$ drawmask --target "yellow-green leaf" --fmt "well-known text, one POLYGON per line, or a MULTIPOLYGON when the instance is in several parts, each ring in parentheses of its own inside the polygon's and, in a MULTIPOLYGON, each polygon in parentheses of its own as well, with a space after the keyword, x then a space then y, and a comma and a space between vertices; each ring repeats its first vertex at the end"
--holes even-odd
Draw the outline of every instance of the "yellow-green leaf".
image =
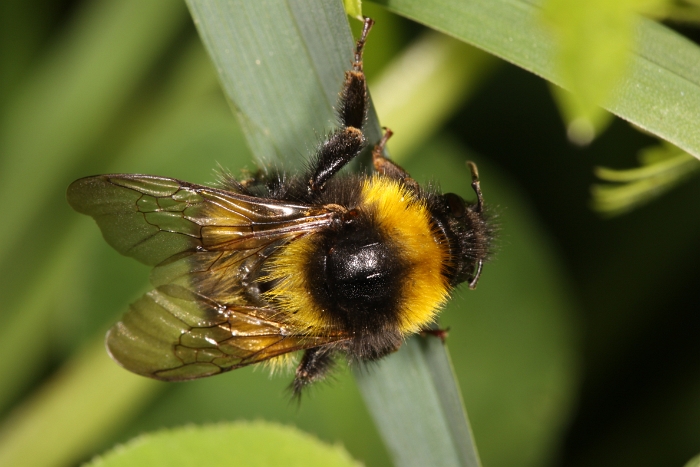
POLYGON ((613 88, 628 70, 632 56, 632 52, 636 47, 636 29, 639 23, 639 13, 654 12, 667 0, 625 0, 621 1, 597 0, 584 1, 568 0, 549 0, 544 3, 543 15, 555 36, 557 47, 557 64, 563 84, 570 92, 561 92, 560 88, 555 88, 555 95, 564 117, 568 122, 569 138, 582 145, 589 142, 611 121, 610 114, 598 106, 608 100, 613 88))
POLYGON ((265 422, 239 422, 205 426, 192 426, 142 435, 123 446, 118 447, 88 464, 88 467, 187 467, 202 466, 213 467, 256 466, 315 467, 360 467, 359 463, 351 458, 345 449, 340 445, 331 446, 323 443, 313 437, 294 428, 265 422))

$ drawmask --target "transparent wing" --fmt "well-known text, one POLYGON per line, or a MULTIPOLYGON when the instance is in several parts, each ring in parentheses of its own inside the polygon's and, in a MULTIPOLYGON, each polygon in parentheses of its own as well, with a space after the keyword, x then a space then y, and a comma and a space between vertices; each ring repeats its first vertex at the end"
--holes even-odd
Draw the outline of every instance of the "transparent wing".
POLYGON ((249 196, 229 191, 197 185, 169 178, 144 175, 116 174, 83 178, 72 183, 67 190, 68 203, 78 212, 89 215, 95 219, 107 242, 119 252, 149 265, 155 265, 179 253, 190 251, 236 250, 249 249, 287 235, 297 235, 329 224, 337 214, 325 208, 305 205, 297 205, 279 201, 249 196))
POLYGON ((193 379, 217 374, 294 351, 346 340, 348 336, 341 333, 330 333, 320 336, 304 335, 302 330, 288 326, 274 309, 241 305, 223 308, 178 286, 164 286, 149 292, 132 305, 121 321, 112 327, 107 336, 107 348, 113 358, 130 371, 157 379, 172 381, 193 379))
POLYGON ((290 325, 285 316, 267 305, 259 296, 255 283, 265 258, 281 245, 333 222, 339 213, 330 208, 291 204, 193 184, 163 177, 118 174, 90 177, 78 180, 69 186, 67 198, 73 208, 94 218, 108 243, 121 253, 155 267, 150 278, 155 288, 132 305, 121 321, 110 330, 107 337, 107 347, 113 358, 130 371, 163 380, 186 380, 211 375, 275 357, 288 352, 346 340, 348 336, 337 330, 300 329, 290 325))

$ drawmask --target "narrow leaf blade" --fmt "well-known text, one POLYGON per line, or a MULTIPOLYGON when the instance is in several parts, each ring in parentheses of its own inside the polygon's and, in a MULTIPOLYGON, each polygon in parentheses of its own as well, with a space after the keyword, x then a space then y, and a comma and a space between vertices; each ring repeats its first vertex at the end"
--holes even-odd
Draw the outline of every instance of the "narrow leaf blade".
MULTIPOLYGON (((679 34, 656 22, 641 18, 636 33, 636 48, 626 75, 613 89, 607 102, 601 103, 609 111, 641 128, 674 144, 700 159, 700 115, 697 111, 700 106, 700 48, 679 34)), ((478 0, 467 2, 459 0, 446 0, 438 4, 414 0, 380 0, 380 4, 397 13, 464 41, 528 70, 559 86, 565 85, 556 62, 556 44, 541 18, 540 2, 532 0, 478 0)))

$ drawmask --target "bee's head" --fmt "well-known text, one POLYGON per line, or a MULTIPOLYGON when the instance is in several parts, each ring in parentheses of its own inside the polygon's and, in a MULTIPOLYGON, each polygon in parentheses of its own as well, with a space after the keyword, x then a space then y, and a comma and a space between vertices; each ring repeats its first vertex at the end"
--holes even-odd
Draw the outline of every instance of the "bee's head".
POLYGON ((469 161, 469 166, 472 173, 472 187, 477 197, 476 202, 470 203, 455 193, 448 193, 438 196, 431 210, 436 225, 449 243, 450 255, 450 264, 446 265, 445 273, 453 286, 463 282, 468 282, 471 289, 475 288, 481 273, 483 263, 488 257, 490 250, 493 230, 484 215, 484 205, 476 165, 469 161))

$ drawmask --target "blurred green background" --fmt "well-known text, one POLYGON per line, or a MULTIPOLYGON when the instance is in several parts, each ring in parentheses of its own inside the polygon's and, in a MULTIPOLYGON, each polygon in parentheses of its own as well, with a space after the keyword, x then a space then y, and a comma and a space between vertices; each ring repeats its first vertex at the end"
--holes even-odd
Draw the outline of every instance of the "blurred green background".
MULTIPOLYGON (((421 60, 398 66, 396 60, 437 39, 423 27, 366 2, 363 12, 377 21, 366 52, 365 67, 381 122, 397 131, 388 148, 419 181, 438 180, 444 189, 471 198, 465 159, 479 163, 484 194, 500 230, 495 258, 487 265, 477 291, 459 290, 439 322, 451 329, 448 343, 484 466, 680 466, 700 451, 700 302, 697 291, 700 274, 700 219, 696 201, 700 195, 700 181, 693 177, 658 200, 620 217, 604 218, 590 210, 594 166, 633 168, 638 151, 659 142, 618 119, 587 147, 572 145, 546 81, 459 43, 443 76, 464 74, 463 85, 445 84, 450 96, 420 92, 411 98, 415 129, 401 133, 402 122, 391 120, 391 76, 407 83, 420 68, 421 60)), ((349 372, 342 367, 330 382, 315 387, 298 408, 285 393, 290 375, 270 377, 263 369, 245 368, 214 378, 179 384, 158 383, 129 374, 108 359, 101 338, 131 302, 148 288, 148 268, 109 249, 92 220, 74 213, 65 202, 65 188, 77 177, 110 172, 149 173, 212 184, 217 164, 234 171, 257 168, 183 3, 163 0, 31 1, 7 0, 0 5, 0 193, 5 213, 0 236, 0 318, 0 414, 0 465, 75 465, 144 431, 190 423, 265 419, 294 425, 330 443, 339 443, 367 466, 387 465, 390 461, 349 372)), ((310 135, 322 135, 326 128, 308 128, 310 135)), ((700 38, 696 30, 684 28, 686 36, 700 38)))

